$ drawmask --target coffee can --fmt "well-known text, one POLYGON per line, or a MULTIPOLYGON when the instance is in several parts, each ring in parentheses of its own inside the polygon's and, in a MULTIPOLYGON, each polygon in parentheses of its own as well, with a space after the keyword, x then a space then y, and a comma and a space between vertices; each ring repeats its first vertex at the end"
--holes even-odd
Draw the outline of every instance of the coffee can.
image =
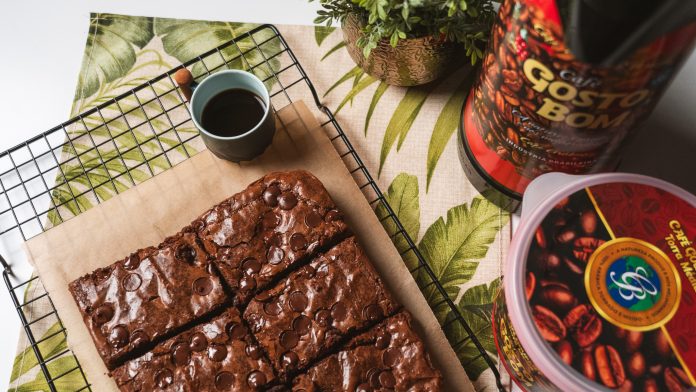
POLYGON ((696 213, 696 197, 681 188, 658 179, 634 174, 614 173, 582 176, 552 173, 541 176, 531 183, 522 202, 521 220, 513 238, 505 265, 502 288, 494 302, 493 317, 494 340, 502 363, 515 383, 524 391, 678 391, 693 390, 696 385, 696 213))

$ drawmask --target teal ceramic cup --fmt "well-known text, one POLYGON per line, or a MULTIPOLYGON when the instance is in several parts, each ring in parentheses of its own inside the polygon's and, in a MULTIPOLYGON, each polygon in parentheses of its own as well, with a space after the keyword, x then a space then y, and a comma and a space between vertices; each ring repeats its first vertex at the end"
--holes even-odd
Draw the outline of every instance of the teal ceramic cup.
MULTIPOLYGON (((190 102, 190 109, 193 122, 198 129, 206 146, 213 154, 222 159, 237 162, 250 160, 261 154, 271 144, 275 131, 275 117, 268 90, 259 78, 248 72, 237 70, 223 70, 207 77, 199 84, 192 86, 193 92, 190 102), (256 126, 239 135, 231 136, 220 136, 205 129, 202 119, 203 111, 212 98, 224 91, 231 89, 241 89, 246 90, 260 97, 264 105, 264 115, 256 126)), ((229 120, 234 122, 234 117, 229 120)))

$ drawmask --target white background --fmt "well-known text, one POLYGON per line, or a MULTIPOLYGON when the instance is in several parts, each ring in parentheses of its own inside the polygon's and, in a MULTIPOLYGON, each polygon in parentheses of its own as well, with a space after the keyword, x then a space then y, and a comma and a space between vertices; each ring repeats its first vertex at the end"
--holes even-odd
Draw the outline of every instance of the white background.
MULTIPOLYGON (((222 0, 218 1, 146 0, 121 0, 57 1, 16 0, 3 3, 0 15, 0 152, 5 150, 67 119, 75 89, 88 27, 89 12, 107 12, 149 16, 287 24, 311 24, 318 6, 303 0, 222 0)), ((696 55, 692 55, 655 112, 627 149, 622 169, 661 177, 696 192, 696 55)), ((19 331, 18 319, 4 286, 0 284, 0 390, 6 390, 19 331)), ((11 261, 19 274, 26 274, 19 243, 5 239, 0 242, 0 253, 11 261)))

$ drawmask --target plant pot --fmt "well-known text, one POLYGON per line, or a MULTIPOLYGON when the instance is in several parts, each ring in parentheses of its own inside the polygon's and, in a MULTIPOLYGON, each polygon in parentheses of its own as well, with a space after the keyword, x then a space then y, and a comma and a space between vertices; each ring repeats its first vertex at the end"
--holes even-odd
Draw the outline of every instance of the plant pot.
POLYGON ((425 84, 437 79, 457 65, 461 65, 466 57, 462 46, 439 37, 429 36, 416 38, 400 39, 396 47, 392 47, 387 39, 381 40, 366 59, 361 48, 357 46, 357 40, 364 35, 362 31, 364 24, 362 20, 357 14, 350 14, 343 21, 342 28, 348 51, 354 62, 368 74, 391 85, 402 86, 412 86, 425 84))

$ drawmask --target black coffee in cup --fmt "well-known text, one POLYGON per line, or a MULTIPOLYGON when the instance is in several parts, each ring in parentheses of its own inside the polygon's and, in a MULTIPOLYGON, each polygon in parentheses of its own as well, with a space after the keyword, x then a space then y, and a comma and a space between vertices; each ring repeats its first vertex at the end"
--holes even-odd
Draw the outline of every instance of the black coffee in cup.
POLYGON ((220 137, 231 137, 238 136, 247 132, 257 126, 263 119, 266 109, 263 99, 251 91, 245 89, 235 88, 222 91, 211 98, 204 107, 201 118, 203 127, 209 132, 220 137))

